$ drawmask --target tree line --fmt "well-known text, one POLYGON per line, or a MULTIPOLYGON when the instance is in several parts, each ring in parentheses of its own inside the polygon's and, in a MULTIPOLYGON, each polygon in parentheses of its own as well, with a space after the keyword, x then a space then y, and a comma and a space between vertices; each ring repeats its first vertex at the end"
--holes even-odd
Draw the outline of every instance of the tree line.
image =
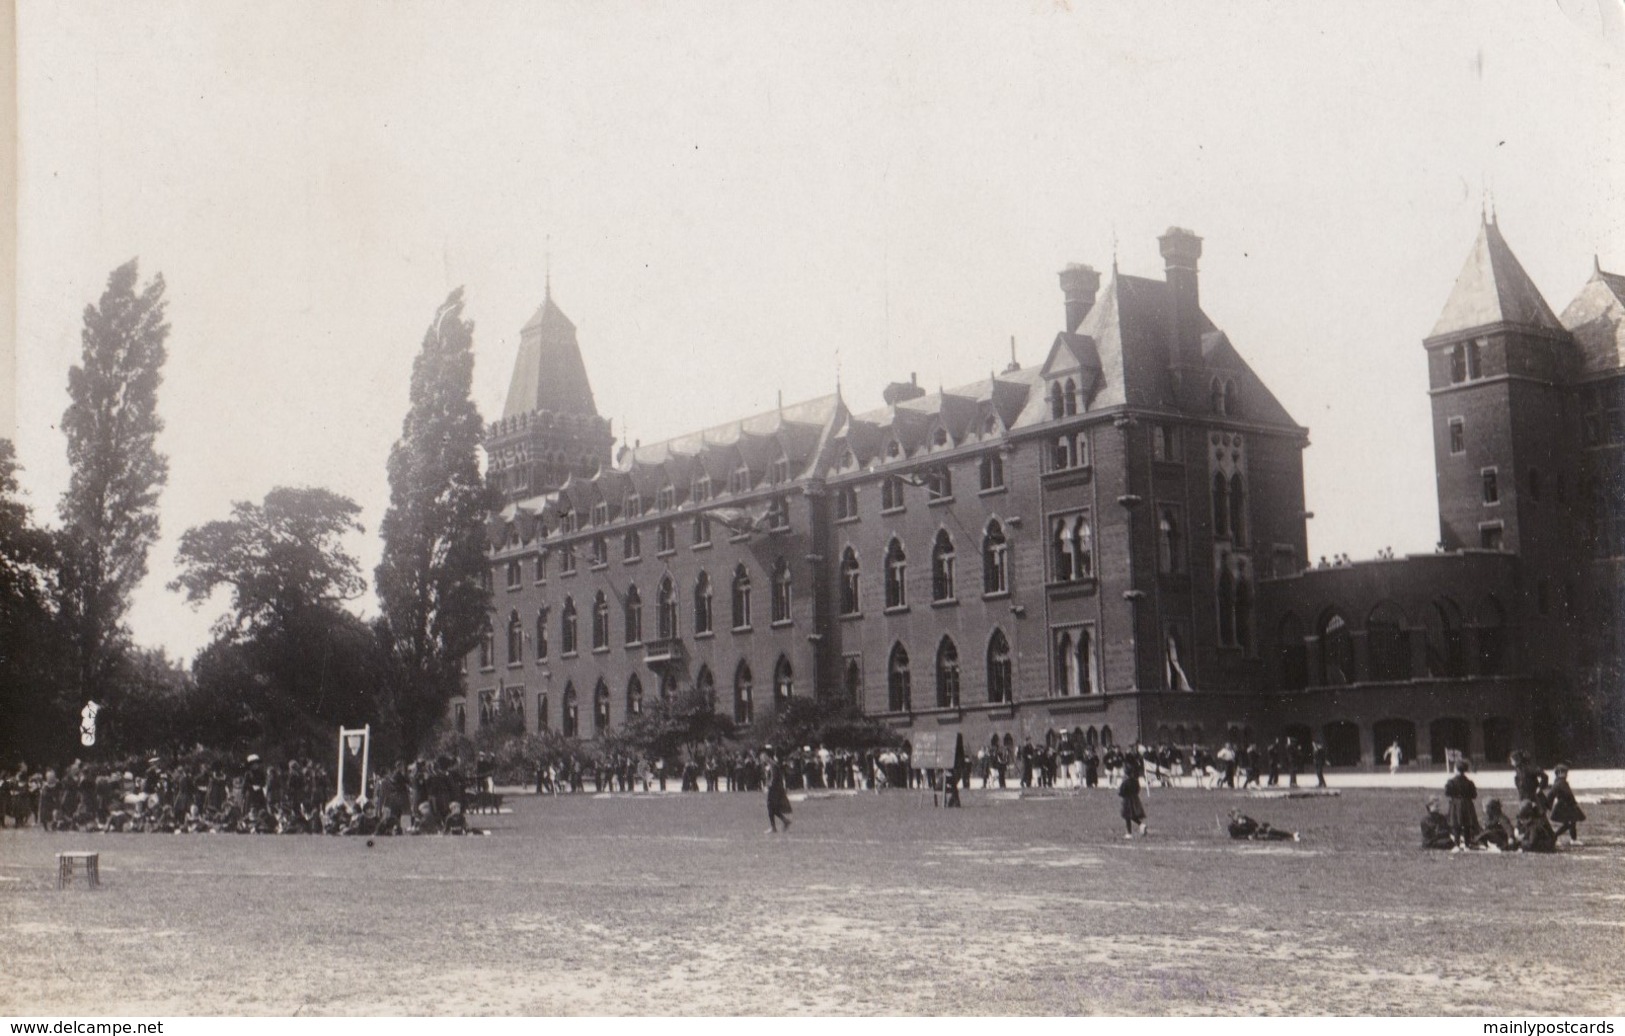
MULTIPOLYGON (((80 363, 68 371, 69 405, 61 421, 72 473, 51 528, 38 523, 20 496, 14 445, 0 438, 0 766, 44 765, 153 752, 181 754, 197 748, 323 755, 330 750, 336 726, 374 725, 374 758, 386 763, 444 746, 447 700, 461 692, 461 662, 483 635, 491 602, 485 579, 488 514, 497 501, 480 468, 483 421, 472 399, 473 323, 465 318, 463 290, 455 289, 433 313, 412 366, 408 409, 387 461, 390 501, 381 523, 382 556, 372 575, 380 612, 366 621, 349 608, 369 587, 348 542, 365 532, 357 502, 329 488, 280 486, 180 535, 172 590, 199 608, 223 596, 230 603, 211 628, 211 640, 188 665, 135 643, 125 618, 160 532, 160 497, 168 476, 158 401, 170 330, 162 275, 140 285, 136 259, 113 270, 99 301, 84 308, 80 363), (99 706, 95 745, 81 744, 79 711, 92 700, 99 706)), ((737 739, 858 748, 894 740, 887 729, 861 716, 853 702, 797 700, 743 732, 696 692, 660 702, 592 748, 676 758, 708 742, 737 739)), ((481 748, 531 752, 538 737, 499 722, 478 733, 481 748)), ((550 751, 590 752, 584 745, 552 745, 550 751)))

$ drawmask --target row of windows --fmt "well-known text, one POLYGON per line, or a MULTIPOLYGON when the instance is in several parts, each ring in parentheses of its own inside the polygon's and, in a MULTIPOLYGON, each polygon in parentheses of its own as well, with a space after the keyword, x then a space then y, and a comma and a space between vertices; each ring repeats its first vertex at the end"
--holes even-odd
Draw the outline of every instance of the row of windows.
MULTIPOLYGON (((480 720, 483 726, 495 723, 501 711, 516 716, 524 724, 525 691, 522 687, 503 688, 499 701, 497 689, 480 691, 480 720)), ((734 722, 741 726, 751 725, 755 718, 753 678, 749 663, 741 659, 735 671, 732 713, 734 722)), ((567 682, 563 694, 559 728, 565 737, 582 737, 579 696, 573 682, 567 682)), ((611 729, 611 691, 601 676, 597 681, 592 694, 592 729, 598 737, 611 729)), ((794 694, 794 672, 789 659, 781 655, 774 669, 775 704, 789 700, 794 694)), ((641 678, 634 672, 629 678, 625 693, 625 715, 628 720, 643 714, 644 694, 641 678)), ((715 707, 716 698, 715 681, 709 667, 702 665, 695 679, 695 690, 715 707)), ((536 729, 543 732, 552 728, 548 695, 544 692, 536 695, 536 729)), ((677 692, 676 676, 668 672, 662 676, 659 691, 662 700, 670 700, 677 692)))
MULTIPOLYGON (((985 595, 1004 594, 1009 590, 1008 546, 1002 523, 993 518, 985 527, 982 542, 982 588, 985 595)), ((931 558, 931 590, 933 603, 947 603, 957 600, 956 550, 947 529, 939 529, 933 542, 931 558)), ((909 606, 907 574, 908 558, 900 539, 894 537, 887 545, 883 565, 884 606, 887 610, 902 609, 909 606)), ((855 548, 847 545, 842 554, 839 572, 840 591, 839 608, 842 616, 856 616, 862 613, 862 568, 855 548)))
MULTIPOLYGON (((1098 693, 1100 688, 1093 636, 1090 627, 1075 627, 1055 631, 1053 649, 1055 692, 1062 697, 1098 693)), ((1009 643, 1001 629, 991 631, 984 654, 986 699, 989 704, 1008 704, 1014 701, 1014 671, 1009 643)), ((945 635, 938 641, 933 668, 935 708, 961 708, 961 654, 952 636, 945 635)), ((894 643, 887 657, 887 712, 909 712, 914 710, 911 660, 907 649, 900 640, 894 643)), ((847 660, 846 689, 853 700, 861 699, 861 672, 857 658, 847 660)))
MULTIPOLYGON (((655 595, 656 640, 669 640, 679 635, 679 606, 675 583, 669 575, 661 579, 655 595)), ((787 560, 776 559, 771 574, 770 621, 776 625, 792 621, 793 579, 787 560)), ((732 628, 738 632, 752 628, 752 579, 742 563, 735 569, 730 588, 732 628)), ((710 575, 702 570, 693 586, 693 630, 696 636, 713 633, 713 590, 710 575)), ((643 604, 639 588, 633 583, 622 599, 624 643, 635 646, 644 642, 643 604)), ((611 608, 604 591, 597 591, 592 606, 592 650, 604 650, 609 647, 611 608)), ((560 651, 566 655, 578 654, 578 608, 572 596, 566 596, 560 612, 560 651)), ((517 610, 511 612, 507 628, 507 663, 513 666, 524 662, 525 625, 517 610)), ((539 608, 534 627, 534 649, 538 662, 547 659, 549 651, 548 635, 550 607, 539 608)), ((495 665, 494 632, 488 624, 480 651, 480 667, 489 668, 495 665)))

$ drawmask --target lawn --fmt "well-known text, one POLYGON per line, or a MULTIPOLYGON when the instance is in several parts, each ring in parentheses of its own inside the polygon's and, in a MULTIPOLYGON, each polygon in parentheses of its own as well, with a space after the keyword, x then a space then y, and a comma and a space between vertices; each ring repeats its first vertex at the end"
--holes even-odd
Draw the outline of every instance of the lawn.
POLYGON ((759 794, 511 798, 511 813, 475 819, 491 837, 364 840, 305 836, 50 835, 33 829, 0 833, 0 954, 13 978, 0 993, 0 1014, 1264 1014, 1621 1014, 1625 1003, 1616 965, 1625 946, 1625 805, 1587 805, 1586 847, 1552 856, 1426 853, 1415 848, 1421 793, 1357 788, 1335 798, 1250 801, 1233 792, 1154 791, 1148 839, 1125 841, 1110 791, 1032 801, 973 791, 962 810, 934 810, 906 792, 798 800, 793 833, 770 836, 759 794), (1236 844, 1220 834, 1215 818, 1238 801, 1252 815, 1302 832, 1301 843, 1236 844), (54 852, 82 847, 101 852, 103 889, 55 890, 54 852))

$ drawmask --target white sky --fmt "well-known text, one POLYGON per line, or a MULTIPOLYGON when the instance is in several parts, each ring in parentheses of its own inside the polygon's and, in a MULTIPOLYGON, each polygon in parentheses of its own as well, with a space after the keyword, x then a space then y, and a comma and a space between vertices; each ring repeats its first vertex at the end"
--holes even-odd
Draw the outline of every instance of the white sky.
POLYGON ((477 400, 488 420, 500 412, 521 325, 539 303, 549 250, 556 299, 576 323, 601 412, 645 442, 832 390, 838 359, 849 403, 875 407, 883 384, 917 371, 927 387, 967 383, 1004 364, 1012 333, 1024 364, 1039 363, 1063 316, 1055 272, 1071 260, 1124 271, 1160 277, 1155 237, 1173 223, 1204 235, 1203 306, 1312 436, 1307 468, 1312 553, 1429 550, 1437 534, 1422 339, 1436 319, 1475 233, 1484 185, 1492 186, 1505 237, 1558 311, 1587 278, 1594 251, 1608 269, 1625 269, 1625 25, 1618 0, 1488 4, 1053 4, 487 3, 23 3, 19 12, 20 212, 18 304, 18 447, 35 513, 51 520, 68 476, 59 422, 85 304, 98 297, 110 269, 132 256, 168 279, 172 333, 161 405, 171 469, 160 543, 131 617, 137 640, 190 658, 221 607, 194 612, 166 589, 178 534, 280 484, 325 484, 362 502, 369 536, 355 544, 371 574, 387 491, 384 463, 405 411, 410 365, 427 322, 450 287, 466 285, 476 326, 477 400))

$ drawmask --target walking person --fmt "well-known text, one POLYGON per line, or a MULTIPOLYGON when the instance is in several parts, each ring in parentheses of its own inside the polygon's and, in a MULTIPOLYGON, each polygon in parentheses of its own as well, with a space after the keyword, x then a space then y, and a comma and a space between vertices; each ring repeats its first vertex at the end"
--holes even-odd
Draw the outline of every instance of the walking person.
POLYGON ((1325 771, 1327 763, 1327 752, 1326 747, 1321 741, 1317 740, 1313 743, 1312 754, 1313 764, 1318 788, 1326 788, 1325 771))
POLYGON ((1553 838, 1567 832, 1572 846, 1584 846, 1578 836, 1577 823, 1586 819, 1586 815, 1580 807, 1568 781, 1568 766, 1561 764, 1554 768, 1555 777, 1549 792, 1550 818, 1555 828, 1553 838))
POLYGON ((1134 768, 1129 768, 1119 787, 1119 795, 1122 800, 1121 812, 1126 828, 1125 839, 1132 839, 1137 825, 1142 836, 1147 836, 1146 813, 1141 794, 1141 781, 1134 768))
POLYGON ((771 747, 763 748, 762 757, 763 783, 766 790, 766 801, 770 822, 770 834, 778 833, 778 823, 782 820, 786 833, 791 825, 790 813, 792 809, 787 792, 783 767, 770 755, 771 747))

